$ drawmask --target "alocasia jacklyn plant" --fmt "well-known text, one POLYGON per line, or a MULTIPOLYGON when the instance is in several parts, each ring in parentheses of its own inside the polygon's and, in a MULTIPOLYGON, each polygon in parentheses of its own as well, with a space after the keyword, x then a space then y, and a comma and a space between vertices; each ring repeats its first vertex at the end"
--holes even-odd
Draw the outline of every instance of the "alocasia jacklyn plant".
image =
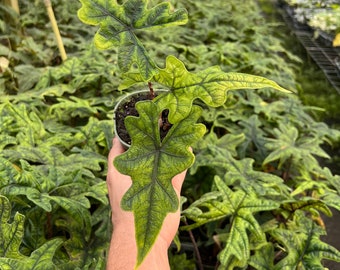
POLYGON ((126 89, 136 84, 155 84, 163 89, 169 90, 150 100, 138 102, 136 106, 139 115, 125 118, 125 126, 131 138, 131 147, 124 153, 115 159, 114 165, 122 173, 131 176, 133 183, 131 187, 124 196, 121 203, 123 209, 134 213, 135 221, 136 241, 138 249, 137 262, 137 268, 150 250, 161 228, 164 219, 168 213, 176 211, 179 204, 171 183, 173 177, 193 164, 194 156, 188 148, 200 139, 205 133, 205 126, 197 122, 201 114, 202 108, 195 104, 195 100, 199 100, 209 106, 216 107, 225 104, 227 91, 241 89, 256 89, 270 87, 283 92, 289 92, 271 80, 261 77, 242 73, 224 72, 218 67, 214 66, 194 73, 189 72, 182 61, 171 55, 166 58, 165 67, 161 68, 151 57, 139 38, 145 31, 168 27, 185 24, 188 20, 188 15, 185 9, 172 10, 169 2, 162 2, 149 9, 147 0, 128 0, 121 4, 114 0, 81 0, 82 6, 78 12, 79 17, 85 24, 98 25, 99 29, 94 38, 95 45, 101 49, 108 49, 112 47, 118 47, 118 65, 123 74, 124 82, 120 85, 120 90, 126 89), (165 137, 161 139, 159 121, 161 113, 168 109, 168 117, 171 127, 165 137))

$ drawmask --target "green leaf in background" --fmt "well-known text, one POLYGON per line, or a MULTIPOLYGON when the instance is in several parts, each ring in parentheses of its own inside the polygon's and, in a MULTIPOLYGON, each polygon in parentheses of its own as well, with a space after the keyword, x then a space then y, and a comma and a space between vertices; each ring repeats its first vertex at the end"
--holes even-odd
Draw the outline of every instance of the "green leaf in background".
POLYGON ((193 225, 185 226, 184 229, 194 228, 206 223, 231 216, 231 225, 229 234, 224 248, 219 254, 219 259, 221 263, 221 269, 226 269, 222 267, 230 266, 231 263, 240 266, 245 266, 250 256, 249 240, 248 231, 250 231, 254 237, 258 238, 260 242, 265 242, 265 236, 258 222, 253 215, 260 211, 268 211, 278 207, 278 203, 270 200, 260 199, 253 193, 248 194, 241 190, 234 191, 229 188, 221 178, 215 176, 215 181, 218 191, 214 191, 203 195, 200 199, 196 200, 189 208, 183 211, 183 214, 196 222, 193 225))
POLYGON ((256 250, 254 255, 250 257, 249 261, 249 265, 250 265, 255 268, 253 269, 262 270, 273 270, 274 268, 274 263, 273 259, 275 256, 273 243, 267 243, 267 244, 256 250))
MULTIPOLYGON (((12 224, 8 224, 11 214, 11 206, 9 200, 4 196, 0 195, 0 258, 4 257, 16 259, 23 259, 23 255, 19 253, 19 248, 23 237, 24 231, 24 221, 25 217, 19 213, 15 213, 12 224)), ((0 263, 0 268, 2 268, 1 265, 1 260, 0 263)))
POLYGON ((255 160, 255 158, 260 158, 263 160, 267 154, 266 149, 264 146, 266 142, 265 134, 263 124, 259 119, 258 115, 252 115, 246 119, 239 121, 238 126, 240 126, 242 131, 246 137, 245 141, 240 145, 240 157, 243 158, 248 154, 246 152, 248 148, 253 150, 252 156, 255 160))
POLYGON ((116 0, 112 1, 104 0, 81 0, 82 7, 78 12, 79 19, 87 24, 101 26, 94 38, 95 43, 98 48, 105 49, 115 46, 119 46, 118 57, 118 65, 123 72, 127 72, 133 63, 137 63, 142 75, 144 81, 148 80, 157 73, 157 68, 155 63, 150 57, 142 43, 138 37, 138 33, 146 30, 184 24, 188 21, 186 10, 182 9, 176 11, 172 13, 170 11, 170 3, 167 2, 161 3, 148 10, 148 0, 127 0, 120 6, 116 0))
POLYGON ((174 255, 170 253, 169 260, 170 269, 173 270, 191 270, 196 269, 194 258, 188 259, 186 253, 176 254, 174 254, 174 255))
POLYGON ((283 244, 285 253, 285 257, 275 265, 275 270, 288 269, 295 269, 300 268, 303 264, 304 269, 325 269, 322 265, 322 259, 328 259, 340 262, 340 252, 335 248, 321 241, 319 236, 325 234, 325 230, 319 226, 312 220, 306 217, 304 213, 298 210, 295 213, 294 219, 288 225, 287 229, 279 228, 270 232, 273 237, 283 244))
POLYGON ((126 174, 131 176, 133 183, 131 187, 124 196, 122 200, 122 209, 134 212, 136 231, 136 238, 138 250, 138 256, 137 265, 139 265, 147 254, 152 246, 161 228, 164 219, 167 213, 177 211, 179 204, 178 199, 171 183, 172 178, 192 165, 194 158, 193 154, 189 150, 189 146, 202 137, 205 131, 205 126, 196 123, 201 113, 201 109, 196 106, 192 108, 192 113, 186 118, 172 126, 164 139, 161 140, 158 121, 162 111, 158 106, 151 101, 138 102, 136 107, 139 113, 140 117, 127 117, 125 123, 128 131, 132 139, 132 143, 130 149, 115 159, 114 163, 121 173, 126 174))
POLYGON ((53 257, 56 251, 63 242, 62 239, 57 238, 47 242, 38 249, 33 252, 30 257, 18 258, 0 258, 0 268, 3 269, 16 270, 14 269, 27 270, 57 270, 58 268, 53 262, 53 257))
POLYGON ((320 147, 321 141, 319 138, 310 136, 301 137, 297 128, 291 125, 288 125, 281 123, 278 128, 273 129, 274 139, 268 139, 269 142, 265 145, 269 150, 273 150, 266 158, 263 162, 265 164, 269 163, 273 161, 279 160, 279 169, 286 161, 291 158, 297 163, 304 162, 309 168, 317 167, 318 162, 313 155, 325 158, 330 158, 326 152, 320 147))
POLYGON ((323 202, 321 200, 317 200, 307 196, 302 199, 298 201, 292 200, 288 200, 284 202, 281 206, 281 208, 285 211, 287 211, 287 215, 297 210, 309 211, 310 212, 315 216, 319 216, 319 212, 318 211, 322 212, 329 217, 332 216, 332 213, 328 206, 323 202))
POLYGON ((201 143, 202 150, 196 155, 196 160, 190 172, 194 174, 198 167, 207 166, 213 166, 215 170, 221 177, 225 177, 226 184, 242 190, 247 193, 256 193, 262 198, 276 198, 281 200, 289 197, 290 190, 288 186, 284 184, 283 179, 273 174, 255 170, 253 165, 254 160, 250 158, 246 158, 239 160, 233 157, 232 154, 233 148, 238 147, 244 140, 244 135, 242 134, 236 135, 228 134, 221 137, 223 138, 212 140, 213 136, 209 135, 210 141, 205 138, 205 144, 201 143), (228 146, 224 146, 223 142, 228 142, 228 146))
POLYGON ((214 132, 208 134, 201 140, 195 145, 196 155, 195 162, 190 169, 190 174, 195 174, 199 167, 209 166, 213 167, 217 175, 224 176, 225 172, 225 167, 233 160, 233 156, 237 156, 236 148, 244 141, 245 137, 242 133, 236 135, 232 134, 227 134, 220 138, 218 138, 214 132))
MULTIPOLYGON (((97 264, 96 260, 98 259, 100 264, 101 257, 103 253, 107 251, 107 245, 103 245, 97 248, 98 249, 93 249, 93 246, 97 246, 99 241, 106 241, 101 237, 97 236, 90 240, 87 235, 83 231, 79 225, 78 221, 76 219, 72 219, 65 217, 67 218, 61 218, 56 221, 56 226, 60 229, 70 232, 70 237, 64 242, 63 247, 67 252, 69 259, 62 265, 60 265, 60 269, 77 269, 81 270, 86 269, 95 269, 93 266, 88 268, 85 265, 97 264)), ((110 235, 107 236, 110 238, 110 235)))
POLYGON ((260 171, 256 171, 253 166, 254 160, 249 158, 245 158, 241 160, 234 159, 231 163, 226 163, 227 172, 225 176, 226 184, 230 186, 236 186, 247 193, 256 193, 259 197, 275 199, 273 198, 279 198, 283 199, 289 197, 289 193, 290 189, 284 183, 283 179, 275 175, 260 171))
POLYGON ((245 140, 245 136, 243 133, 235 134, 226 134, 219 138, 214 132, 210 132, 195 145, 195 150, 201 153, 198 154, 198 155, 202 153, 207 152, 210 147, 219 148, 221 148, 229 152, 231 156, 237 156, 237 152, 236 148, 239 148, 239 145, 245 140))

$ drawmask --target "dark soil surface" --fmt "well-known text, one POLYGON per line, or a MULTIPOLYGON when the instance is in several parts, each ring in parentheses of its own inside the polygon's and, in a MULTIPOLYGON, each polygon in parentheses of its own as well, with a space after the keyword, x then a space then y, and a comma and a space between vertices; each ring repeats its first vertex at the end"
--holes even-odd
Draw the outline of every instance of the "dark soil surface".
MULTIPOLYGON (((131 145, 131 138, 126 129, 124 121, 126 116, 139 116, 139 115, 135 107, 136 103, 143 100, 151 100, 153 97, 151 93, 146 92, 144 93, 136 93, 136 95, 130 96, 126 101, 121 103, 116 109, 115 114, 115 119, 116 129, 119 137, 125 142, 129 145, 131 145)), ((160 130, 160 136, 162 140, 165 137, 172 125, 169 123, 167 118, 168 114, 168 110, 164 110, 160 116, 159 122, 160 130)), ((153 95, 157 96, 157 92, 153 95)))

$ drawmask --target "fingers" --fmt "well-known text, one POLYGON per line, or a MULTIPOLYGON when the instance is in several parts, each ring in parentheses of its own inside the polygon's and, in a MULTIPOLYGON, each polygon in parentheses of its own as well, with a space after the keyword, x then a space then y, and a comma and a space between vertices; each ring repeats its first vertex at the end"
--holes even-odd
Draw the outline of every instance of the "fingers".
POLYGON ((123 146, 120 142, 118 138, 116 137, 114 137, 113 140, 112 147, 109 154, 108 160, 109 162, 109 166, 112 165, 114 158, 123 153, 125 150, 123 146))
POLYGON ((180 192, 184 181, 187 170, 184 171, 177 175, 172 179, 172 184, 176 192, 177 196, 180 196, 180 192))
POLYGON ((112 147, 110 153, 111 158, 113 158, 113 159, 117 156, 118 156, 123 153, 124 153, 125 149, 124 149, 123 145, 122 145, 117 137, 114 137, 112 141, 112 147))
POLYGON ((113 162, 116 157, 121 154, 125 151, 123 147, 118 138, 115 137, 113 140, 112 147, 109 153, 108 158, 108 167, 107 178, 107 182, 110 189, 110 184, 113 183, 114 179, 118 179, 120 177, 125 177, 120 175, 116 168, 114 167, 113 162))
MULTIPOLYGON (((186 169, 185 171, 184 171, 177 175, 172 179, 172 183, 175 190, 178 196, 180 196, 180 192, 186 175, 187 171, 186 169)), ((188 151, 193 152, 192 148, 190 146, 188 151)))

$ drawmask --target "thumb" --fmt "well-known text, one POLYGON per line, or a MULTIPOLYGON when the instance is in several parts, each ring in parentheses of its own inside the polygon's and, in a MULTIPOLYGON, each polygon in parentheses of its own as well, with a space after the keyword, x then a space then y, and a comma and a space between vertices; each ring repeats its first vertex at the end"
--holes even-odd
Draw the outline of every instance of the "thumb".
POLYGON ((123 146, 120 142, 118 138, 116 137, 114 137, 112 143, 112 147, 111 149, 108 157, 109 163, 112 163, 115 157, 116 157, 124 152, 125 150, 123 146))

